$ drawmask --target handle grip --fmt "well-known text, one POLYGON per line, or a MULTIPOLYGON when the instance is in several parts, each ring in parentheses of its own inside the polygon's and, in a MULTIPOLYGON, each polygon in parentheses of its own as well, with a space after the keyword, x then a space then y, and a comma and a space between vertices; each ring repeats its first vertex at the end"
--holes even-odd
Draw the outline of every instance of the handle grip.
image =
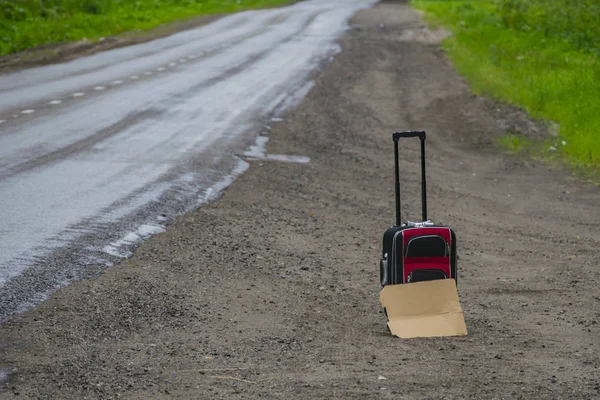
POLYGON ((396 143, 400 138, 406 138, 417 137, 423 140, 424 140, 426 136, 426 132, 424 131, 407 131, 405 132, 397 132, 393 133, 393 139, 396 143))

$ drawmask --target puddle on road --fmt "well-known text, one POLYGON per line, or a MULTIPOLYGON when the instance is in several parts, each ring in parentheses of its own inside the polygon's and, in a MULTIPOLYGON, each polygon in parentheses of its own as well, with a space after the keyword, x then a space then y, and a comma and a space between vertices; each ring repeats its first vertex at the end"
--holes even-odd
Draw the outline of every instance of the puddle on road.
POLYGON ((2 391, 3 387, 2 387, 4 383, 8 380, 9 376, 9 372, 1 370, 0 371, 0 392, 2 391))
POLYGON ((310 158, 305 156, 279 155, 280 154, 266 154, 266 144, 269 140, 269 138, 265 136, 258 136, 256 139, 255 144, 251 146, 249 150, 243 153, 243 156, 251 160, 268 160, 284 162, 297 163, 306 163, 310 162, 310 158))
POLYGON ((153 224, 142 224, 137 230, 128 233, 120 239, 105 246, 102 250, 106 253, 117 257, 126 258, 130 257, 133 253, 129 250, 126 249, 131 246, 136 245, 154 235, 165 231, 165 227, 163 225, 153 224))
POLYGON ((286 162, 295 163, 306 163, 310 162, 310 158, 305 156, 292 156, 286 155, 268 154, 270 155, 266 155, 266 159, 269 160, 286 162))

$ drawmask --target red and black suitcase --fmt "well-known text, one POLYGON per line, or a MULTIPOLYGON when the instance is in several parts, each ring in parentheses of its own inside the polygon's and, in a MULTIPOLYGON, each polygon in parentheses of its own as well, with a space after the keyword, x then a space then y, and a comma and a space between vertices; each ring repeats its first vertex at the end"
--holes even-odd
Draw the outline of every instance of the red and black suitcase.
POLYGON ((425 143, 426 133, 422 131, 410 131, 393 133, 395 165, 395 191, 396 225, 387 229, 383 236, 383 249, 380 264, 380 278, 382 286, 440 279, 457 279, 457 257, 456 236, 453 230, 447 227, 438 225, 427 219, 427 208, 425 162, 425 143), (398 143, 401 138, 411 138, 419 137, 421 146, 421 181, 422 203, 422 222, 401 222, 401 209, 398 152, 398 143))

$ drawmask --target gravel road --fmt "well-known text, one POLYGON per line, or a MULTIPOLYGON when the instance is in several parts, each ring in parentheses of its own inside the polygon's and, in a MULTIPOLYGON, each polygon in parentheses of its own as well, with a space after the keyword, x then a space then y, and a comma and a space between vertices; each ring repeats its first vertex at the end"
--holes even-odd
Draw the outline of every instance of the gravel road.
MULTIPOLYGON (((350 29, 338 42, 342 50, 315 78, 315 84, 302 102, 276 119, 258 142, 268 141, 265 156, 256 148, 248 170, 217 200, 170 222, 166 230, 140 245, 135 255, 96 277, 67 286, 33 309, 11 318, 0 327, 1 366, 7 373, 0 398, 157 399, 318 399, 591 399, 600 397, 600 298, 597 290, 600 238, 599 188, 579 181, 563 171, 501 154, 493 140, 510 127, 532 135, 544 135, 543 125, 528 120, 523 113, 474 96, 443 55, 436 40, 443 34, 429 31, 414 12, 402 2, 387 1, 353 15, 350 29), (393 168, 391 132, 403 129, 425 129, 428 133, 429 214, 434 220, 454 227, 459 239, 459 291, 469 333, 467 337, 402 340, 388 335, 379 303, 378 265, 382 233, 393 221, 393 168), (283 162, 268 154, 309 157, 310 162, 283 162)), ((418 143, 401 147, 404 206, 407 218, 419 216, 418 143)))

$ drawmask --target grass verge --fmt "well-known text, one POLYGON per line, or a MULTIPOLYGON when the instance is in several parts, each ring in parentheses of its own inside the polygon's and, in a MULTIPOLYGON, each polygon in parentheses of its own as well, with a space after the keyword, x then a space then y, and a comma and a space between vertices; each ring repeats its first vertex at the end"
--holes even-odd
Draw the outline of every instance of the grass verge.
MULTIPOLYGON (((467 78, 475 94, 482 94, 522 107, 535 118, 558 122, 560 136, 534 148, 548 152, 548 158, 555 159, 557 154, 563 155, 571 166, 600 171, 600 66, 598 59, 600 52, 600 4, 592 0, 490 0, 468 1, 415 0, 412 5, 423 11, 428 22, 447 28, 454 34, 442 43, 459 73, 467 78)), ((513 153, 535 145, 533 140, 510 134, 498 142, 513 153)))
POLYGON ((0 0, 0 56, 51 43, 63 43, 82 39, 97 40, 101 38, 125 32, 150 29, 162 24, 201 15, 228 13, 250 9, 276 6, 293 2, 289 0, 0 0))

